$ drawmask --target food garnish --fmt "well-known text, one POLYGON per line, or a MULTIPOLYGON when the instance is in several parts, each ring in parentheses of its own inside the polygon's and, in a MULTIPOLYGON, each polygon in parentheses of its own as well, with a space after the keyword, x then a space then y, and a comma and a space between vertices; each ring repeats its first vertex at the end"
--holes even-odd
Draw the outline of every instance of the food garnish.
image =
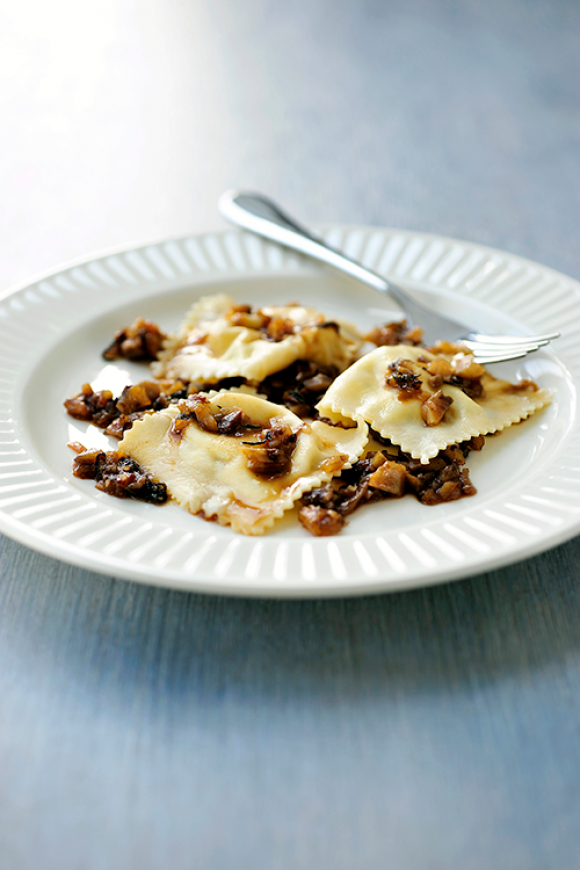
POLYGON ((196 301, 175 334, 166 336, 157 325, 141 317, 119 330, 103 354, 109 360, 120 358, 150 363, 150 376, 126 387, 118 396, 85 383, 79 392, 64 402, 67 414, 98 427, 120 442, 115 450, 88 450, 76 441, 69 445, 75 452, 73 475, 94 480, 98 489, 116 497, 141 499, 157 505, 172 499, 197 516, 227 525, 244 534, 263 534, 286 512, 297 507, 300 524, 316 537, 338 534, 353 511, 366 504, 413 495, 422 505, 437 505, 477 494, 465 462, 470 452, 483 450, 486 434, 495 434, 532 415, 551 401, 551 394, 527 379, 515 384, 492 376, 461 344, 440 343, 430 348, 422 347, 422 331, 403 322, 379 325, 363 336, 351 324, 331 320, 318 310, 299 305, 252 307, 220 294, 196 301))

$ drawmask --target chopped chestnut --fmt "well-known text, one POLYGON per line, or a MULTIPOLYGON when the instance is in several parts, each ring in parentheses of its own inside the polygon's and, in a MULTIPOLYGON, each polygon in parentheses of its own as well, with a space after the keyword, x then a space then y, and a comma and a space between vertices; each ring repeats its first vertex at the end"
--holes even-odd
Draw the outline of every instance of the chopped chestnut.
POLYGON ((313 505, 305 505, 300 508, 298 516, 301 523, 310 533, 316 536, 330 536, 338 534, 341 530, 345 523, 344 517, 335 510, 313 505))
POLYGON ((404 464, 393 461, 386 460, 369 476, 369 485, 386 493, 396 496, 402 496, 405 490, 406 480, 406 469, 404 464))
POLYGON ((453 372, 457 376, 471 380, 481 378, 485 372, 485 368, 480 364, 475 362, 472 354, 458 353, 451 361, 453 372))
POLYGON ((453 373, 453 369, 450 362, 443 357, 437 357, 434 359, 429 361, 426 366, 426 369, 429 374, 443 378, 449 378, 453 373))
POLYGON ((453 402, 453 398, 444 394, 440 389, 426 399, 421 406, 421 418, 426 426, 431 427, 439 425, 443 420, 448 409, 453 402))

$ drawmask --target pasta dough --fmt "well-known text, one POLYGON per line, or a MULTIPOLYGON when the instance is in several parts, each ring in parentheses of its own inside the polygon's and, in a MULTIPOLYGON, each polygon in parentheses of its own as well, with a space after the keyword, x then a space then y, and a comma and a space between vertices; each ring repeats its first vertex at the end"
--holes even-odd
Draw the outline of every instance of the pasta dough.
POLYGON ((232 527, 235 531, 253 535, 262 534, 307 491, 327 481, 357 460, 366 446, 368 429, 362 421, 353 427, 336 426, 320 421, 306 424, 287 409, 250 394, 221 391, 207 394, 211 412, 221 414, 242 411, 247 419, 258 428, 285 427, 297 436, 287 471, 270 477, 253 473, 248 467, 249 442, 260 443, 258 430, 241 436, 225 435, 206 431, 194 422, 185 426, 177 438, 171 428, 183 409, 174 404, 161 411, 148 414, 125 433, 120 448, 158 479, 163 480, 173 498, 190 512, 232 527))
POLYGON ((157 377, 179 378, 200 384, 214 383, 224 378, 239 377, 255 383, 301 359, 314 361, 323 366, 334 366, 341 372, 354 360, 362 343, 354 327, 346 323, 329 322, 323 314, 312 308, 299 305, 269 306, 256 310, 237 305, 234 299, 224 294, 201 298, 193 305, 178 332, 167 340, 157 362, 152 369, 157 377))
MULTIPOLYGON (((432 395, 436 392, 429 384, 430 376, 424 367, 437 356, 422 348, 403 345, 379 347, 360 359, 335 380, 317 406, 321 415, 328 416, 332 411, 355 420, 362 417, 374 430, 423 463, 427 462, 448 445, 465 441, 475 436, 499 431, 529 416, 551 401, 551 393, 531 385, 512 385, 485 372, 480 380, 485 391, 481 398, 472 399, 459 387, 446 384, 441 385, 442 394, 453 399, 440 424, 426 427, 421 416, 421 401, 417 398, 401 398, 400 392, 386 385, 385 379, 391 365, 401 359, 411 361, 420 378, 422 392, 432 395)), ((449 361, 452 355, 441 355, 449 361)))

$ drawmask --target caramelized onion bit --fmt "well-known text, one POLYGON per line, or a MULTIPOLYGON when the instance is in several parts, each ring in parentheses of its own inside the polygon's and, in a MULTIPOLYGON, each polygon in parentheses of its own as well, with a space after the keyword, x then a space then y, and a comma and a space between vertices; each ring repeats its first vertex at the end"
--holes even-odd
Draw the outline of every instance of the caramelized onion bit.
POLYGON ((81 392, 65 401, 64 405, 69 415, 81 420, 89 421, 101 428, 106 428, 112 420, 119 415, 113 393, 108 390, 94 392, 90 384, 86 383, 82 387, 81 392))
POLYGON ((416 369, 411 361, 399 358, 392 362, 389 366, 385 376, 385 385, 398 390, 399 394, 398 398, 402 401, 413 398, 420 398, 423 391, 421 379, 416 369))
POLYGON ((187 386, 181 380, 176 381, 146 381, 125 387, 120 397, 115 398, 110 390, 94 391, 90 384, 84 384, 80 393, 66 400, 64 406, 69 414, 77 419, 88 421, 105 430, 106 434, 117 438, 148 410, 160 410, 187 393, 187 386))
POLYGON ((138 317, 131 326, 126 327, 116 332, 112 343, 102 354, 105 359, 110 360, 122 358, 134 361, 151 361, 156 359, 166 337, 161 331, 157 325, 150 321, 138 317))
POLYGON ((386 384, 391 387, 398 387, 400 391, 399 399, 412 398, 422 398, 418 384, 413 390, 412 373, 416 375, 418 380, 421 370, 427 374, 427 386, 436 392, 445 384, 456 386, 472 399, 484 398, 485 392, 481 379, 485 372, 484 366, 474 362, 472 354, 464 352, 459 345, 453 345, 446 342, 439 342, 431 351, 435 353, 455 353, 451 361, 442 356, 429 360, 424 357, 419 357, 415 369, 412 361, 402 359, 394 360, 386 377, 386 384))
POLYGON ((187 427, 192 423, 196 423, 200 429, 211 433, 238 437, 260 428, 260 426, 251 423, 241 409, 235 409, 228 412, 214 411, 208 397, 199 393, 194 393, 178 403, 180 414, 174 420, 169 431, 170 436, 174 438, 180 438, 187 427))
MULTIPOLYGON (((483 436, 477 436, 463 443, 451 445, 441 452, 427 464, 422 464, 383 438, 387 449, 370 453, 327 483, 303 495, 302 502, 304 507, 315 507, 324 512, 334 512, 345 518, 363 504, 387 498, 398 498, 407 493, 412 494, 425 505, 433 505, 474 495, 477 491, 470 480, 465 460, 471 449, 480 450, 485 442, 483 436)), ((305 515, 314 518, 312 522, 316 525, 315 513, 305 515)), ((303 522, 304 527, 309 528, 308 522, 303 522)), ((327 513, 319 513, 320 518, 327 513)))
MULTIPOLYGON (((294 335, 306 327, 316 327, 322 329, 330 328, 339 333, 340 327, 335 321, 318 322, 303 324, 297 323, 289 317, 285 317, 279 314, 268 315, 261 308, 254 308, 249 305, 235 305, 225 315, 232 325, 242 327, 260 332, 262 339, 273 342, 278 342, 290 335, 294 335)), ((298 303, 289 303, 288 307, 296 306, 298 303)))
POLYGON ((422 464, 417 460, 410 460, 407 464, 407 484, 421 502, 428 505, 432 505, 474 495, 477 491, 471 482, 468 470, 465 466, 465 459, 471 449, 481 449, 483 442, 479 440, 484 436, 479 436, 460 445, 452 445, 441 452, 428 463, 422 464))
POLYGON ((256 475, 270 478, 284 474, 290 470, 292 455, 296 446, 297 434, 285 425, 262 430, 257 442, 243 442, 243 452, 247 460, 248 469, 256 475))
POLYGON ((269 319, 268 323, 263 332, 263 338, 275 342, 283 340, 286 336, 294 334, 296 330, 296 325, 292 320, 277 316, 269 319))
POLYGON ((126 386, 119 397, 116 402, 116 407, 121 414, 130 414, 151 407, 154 400, 158 398, 162 392, 162 386, 160 382, 145 381, 132 385, 126 386))
POLYGON ((229 316, 232 325, 257 330, 266 329, 270 318, 258 310, 252 310, 251 306, 245 305, 239 305, 230 311, 229 316))
POLYGON ((185 401, 186 410, 186 414, 195 419, 198 425, 202 430, 213 433, 218 433, 218 422, 207 397, 198 394, 194 394, 185 401))
POLYGON ((334 367, 323 367, 309 360, 298 360, 285 369, 271 375, 259 384, 259 391, 271 402, 284 405, 295 414, 302 418, 318 416, 314 408, 319 401, 321 394, 328 388, 338 375, 339 371, 334 367))
POLYGON ((478 435, 472 437, 468 443, 470 450, 479 451, 484 448, 485 442, 485 435, 478 435))
POLYGON ((522 381, 516 384, 507 384, 502 388, 502 392, 515 394, 523 392, 535 392, 539 389, 537 384, 533 381, 528 379, 523 379, 522 381))
POLYGON ((454 374, 447 380, 445 382, 460 389, 469 397, 475 400, 485 397, 485 391, 482 383, 479 378, 465 378, 454 374))
POLYGON ((458 342, 455 343, 443 340, 439 340, 434 345, 427 348, 430 352, 436 355, 440 354, 449 355, 468 352, 467 346, 458 342))
POLYGON ((85 450, 77 441, 69 444, 77 454, 73 461, 73 475, 82 479, 94 479, 96 488, 110 495, 120 498, 132 498, 157 504, 164 504, 168 498, 166 484, 157 481, 134 460, 118 451, 85 450))
POLYGON ((421 345, 423 337, 423 330, 416 326, 409 329, 406 319, 402 321, 389 323, 375 328, 363 336, 364 340, 371 342, 378 346, 392 346, 400 344, 415 345, 421 345))
POLYGON ((242 430, 247 430, 247 421, 242 409, 237 409, 216 418, 218 430, 219 434, 234 436, 241 433, 242 430))

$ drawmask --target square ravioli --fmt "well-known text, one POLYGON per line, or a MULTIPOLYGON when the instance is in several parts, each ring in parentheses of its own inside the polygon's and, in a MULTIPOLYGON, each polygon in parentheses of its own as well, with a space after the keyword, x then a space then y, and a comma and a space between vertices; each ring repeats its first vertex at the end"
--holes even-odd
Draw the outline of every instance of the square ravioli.
POLYGON ((363 454, 369 430, 362 421, 347 429, 341 420, 338 425, 317 421, 307 424, 287 409, 246 393, 219 391, 205 394, 195 394, 158 412, 147 414, 125 433, 119 448, 166 485, 170 496, 190 512, 232 527, 234 531, 252 535, 262 534, 307 491, 328 481, 343 469, 349 467, 363 454))
POLYGON ((449 445, 464 442, 475 436, 497 432, 529 416, 551 402, 551 394, 528 381, 514 385, 491 375, 468 354, 433 353, 419 347, 398 345, 378 348, 360 359, 335 380, 317 406, 318 411, 325 416, 336 413, 354 420, 363 420, 382 437, 388 439, 414 458, 426 463, 449 445))
POLYGON ((355 359, 362 343, 354 327, 347 323, 330 321, 316 309, 295 304, 283 306, 266 306, 258 310, 248 305, 237 305, 234 299, 224 294, 202 298, 193 305, 177 333, 167 339, 152 370, 159 377, 180 378, 197 384, 210 384, 226 378, 240 377, 251 383, 258 383, 268 376, 285 368, 297 360, 310 360, 322 366, 334 366, 341 372, 355 359))

